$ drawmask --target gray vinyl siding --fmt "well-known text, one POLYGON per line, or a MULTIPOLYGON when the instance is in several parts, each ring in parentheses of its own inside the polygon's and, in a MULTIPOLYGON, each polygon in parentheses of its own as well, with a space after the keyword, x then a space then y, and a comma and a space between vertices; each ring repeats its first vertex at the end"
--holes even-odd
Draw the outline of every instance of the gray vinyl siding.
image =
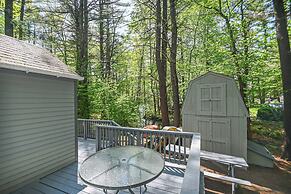
POLYGON ((5 193, 54 171, 76 160, 75 121, 75 91, 74 80, 58 78, 51 76, 42 76, 35 74, 4 70, 0 68, 0 193, 5 193))

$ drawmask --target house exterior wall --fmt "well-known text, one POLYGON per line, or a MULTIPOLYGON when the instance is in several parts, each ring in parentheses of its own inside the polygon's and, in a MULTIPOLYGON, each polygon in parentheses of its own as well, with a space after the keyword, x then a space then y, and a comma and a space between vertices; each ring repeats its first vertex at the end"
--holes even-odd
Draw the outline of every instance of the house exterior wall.
POLYGON ((182 123, 183 131, 196 132, 201 133, 202 143, 202 149, 215 152, 247 158, 247 112, 241 98, 234 80, 224 76, 209 73, 191 81, 189 85, 183 106, 182 115, 182 123), (198 93, 202 86, 209 86, 217 86, 221 85, 225 91, 225 99, 222 104, 226 106, 222 112, 218 114, 205 114, 198 110, 199 105, 199 100, 201 93, 198 93), (224 142, 224 144, 220 143, 214 143, 217 142, 224 142), (209 131, 211 131, 211 135, 209 131))
POLYGON ((64 79, 48 76, 42 76, 35 74, 0 69, 0 193, 5 193, 15 189, 69 164, 76 160, 75 113, 75 93, 74 80, 64 79))

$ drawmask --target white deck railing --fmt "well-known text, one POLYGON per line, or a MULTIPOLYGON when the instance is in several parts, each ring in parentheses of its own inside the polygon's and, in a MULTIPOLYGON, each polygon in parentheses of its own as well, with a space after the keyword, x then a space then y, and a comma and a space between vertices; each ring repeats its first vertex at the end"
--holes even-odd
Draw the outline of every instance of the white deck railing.
POLYGON ((114 126, 121 126, 115 122, 111 120, 104 120, 86 119, 78 119, 78 125, 77 127, 78 131, 78 135, 79 137, 83 137, 85 139, 89 138, 93 139, 97 138, 95 136, 95 126, 97 125, 114 126))
POLYGON ((185 132, 167 131, 159 130, 152 130, 135 128, 112 126, 106 126, 96 125, 96 151, 109 147, 116 146, 122 146, 131 145, 142 146, 154 149, 158 152, 161 153, 166 161, 174 162, 180 164, 187 164, 187 158, 186 149, 182 149, 185 147, 190 147, 193 133, 185 132), (165 149, 168 144, 178 144, 174 150, 169 150, 169 151, 165 149))
POLYGON ((171 131, 155 130, 142 129, 138 128, 121 127, 113 121, 109 120, 78 119, 79 126, 79 136, 86 138, 91 138, 96 139, 96 151, 110 147, 117 146, 124 146, 129 145, 142 146, 154 149, 162 155, 166 161, 187 165, 185 171, 181 193, 186 194, 198 194, 200 189, 200 134, 196 133, 171 131), (171 150, 171 146, 168 146, 168 151, 165 147, 169 144, 174 144, 178 146, 173 146, 173 150, 171 150), (190 149, 190 153, 186 153, 187 148, 190 149))

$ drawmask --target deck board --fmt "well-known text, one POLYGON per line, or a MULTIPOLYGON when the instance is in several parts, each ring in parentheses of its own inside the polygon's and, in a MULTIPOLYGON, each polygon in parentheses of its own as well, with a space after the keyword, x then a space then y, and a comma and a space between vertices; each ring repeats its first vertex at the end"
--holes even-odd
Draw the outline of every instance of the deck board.
MULTIPOLYGON (((27 194, 25 193, 33 194, 68 194, 101 194, 103 193, 102 189, 97 188, 87 185, 82 181, 78 175, 78 169, 81 163, 89 156, 95 153, 95 140, 84 140, 80 138, 78 140, 78 163, 76 162, 61 169, 47 176, 42 178, 37 182, 28 185, 20 189, 12 194, 27 194)), ((166 164, 164 171, 158 178, 151 182, 147 184, 147 194, 164 194, 169 193, 171 194, 180 193, 182 185, 184 173, 185 169, 170 166, 166 164)), ((128 190, 123 190, 118 193, 125 194, 129 194, 128 190)), ((135 188, 132 190, 136 193, 139 193, 139 188, 135 188)), ((114 191, 110 191, 107 193, 114 193, 114 191)), ((142 191, 144 189, 142 186, 142 191)))

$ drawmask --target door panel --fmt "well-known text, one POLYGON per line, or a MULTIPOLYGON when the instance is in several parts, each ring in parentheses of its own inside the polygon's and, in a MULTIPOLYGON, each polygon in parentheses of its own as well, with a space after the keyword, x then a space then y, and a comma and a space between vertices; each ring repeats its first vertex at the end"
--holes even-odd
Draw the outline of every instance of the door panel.
POLYGON ((230 121, 229 119, 221 118, 205 118, 199 117, 198 116, 196 124, 197 123, 198 130, 201 134, 201 138, 202 144, 201 142, 202 149, 209 151, 226 154, 231 154, 230 143, 230 121))
POLYGON ((211 124, 212 142, 212 147, 213 152, 223 153, 226 154, 230 154, 230 124, 229 119, 219 119, 215 118, 217 119, 212 119, 211 124))
POLYGON ((201 119, 197 119, 197 122, 198 130, 201 135, 201 146, 208 149, 210 147, 212 147, 212 143, 211 145, 210 141, 206 141, 210 138, 211 138, 210 123, 210 119, 200 118, 201 119))

